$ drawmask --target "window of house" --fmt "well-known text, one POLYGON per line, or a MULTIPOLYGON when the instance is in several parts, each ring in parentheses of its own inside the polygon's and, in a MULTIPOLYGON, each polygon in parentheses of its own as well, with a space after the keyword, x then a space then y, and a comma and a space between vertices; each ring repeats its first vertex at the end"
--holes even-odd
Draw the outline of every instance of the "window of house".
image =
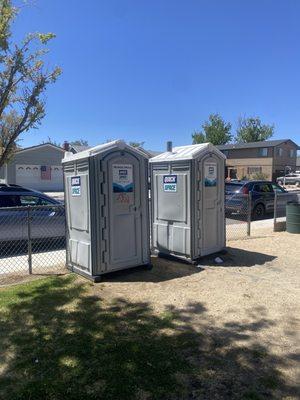
POLYGON ((290 149, 290 158, 296 157, 295 156, 295 150, 294 149, 290 149))
POLYGON ((252 167, 248 167, 247 172, 248 170, 248 175, 252 174, 261 173, 262 171, 262 167, 258 166, 254 166, 252 167))
POLYGON ((260 148, 259 151, 259 155, 262 157, 266 157, 268 154, 268 148, 260 148))
POLYGON ((277 156, 281 157, 283 154, 283 149, 279 147, 278 149, 277 147, 277 156))

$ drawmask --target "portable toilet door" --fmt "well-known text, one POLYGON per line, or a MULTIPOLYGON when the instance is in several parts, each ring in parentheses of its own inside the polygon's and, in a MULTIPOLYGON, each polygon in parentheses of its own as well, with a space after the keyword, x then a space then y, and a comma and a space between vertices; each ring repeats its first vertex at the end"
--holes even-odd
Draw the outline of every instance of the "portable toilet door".
POLYGON ((140 174, 142 173, 139 161, 133 155, 128 152, 123 152, 122 156, 117 152, 109 155, 106 159, 107 163, 109 187, 109 230, 109 270, 118 269, 130 265, 138 265, 143 263, 142 256, 142 224, 140 174))
POLYGON ((202 184, 202 233, 201 254, 202 256, 214 253, 222 250, 225 246, 225 227, 224 194, 224 159, 213 152, 204 157, 199 159, 199 168, 203 179, 201 180, 202 184))

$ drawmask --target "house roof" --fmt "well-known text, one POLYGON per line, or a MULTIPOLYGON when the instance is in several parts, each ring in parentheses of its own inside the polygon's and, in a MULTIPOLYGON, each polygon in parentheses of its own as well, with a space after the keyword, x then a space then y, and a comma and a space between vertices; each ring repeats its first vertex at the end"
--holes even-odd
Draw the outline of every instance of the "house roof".
POLYGON ((160 151, 148 150, 150 149, 146 150, 150 155, 152 157, 154 157, 163 153, 164 152, 160 151))
POLYGON ((70 143, 70 149, 73 149, 75 153, 78 153, 82 151, 89 150, 87 149, 91 148, 91 146, 79 145, 71 145, 70 143))
POLYGON ((191 145, 184 146, 174 147, 171 152, 165 152, 158 155, 154 157, 149 160, 151 162, 160 162, 178 160, 188 160, 197 158, 200 155, 208 150, 209 151, 216 150, 224 159, 226 158, 223 153, 222 153, 214 146, 210 143, 205 143, 201 144, 191 145))
POLYGON ((41 144, 28 147, 24 148, 18 148, 16 151, 16 153, 19 153, 27 151, 36 149, 42 147, 46 146, 50 146, 56 149, 62 151, 60 152, 64 152, 66 151, 62 148, 58 146, 53 144, 54 143, 46 142, 48 143, 43 143, 41 144))
POLYGON ((292 142, 299 150, 300 148, 296 143, 289 139, 283 139, 281 140, 272 140, 256 142, 242 143, 237 143, 221 145, 217 145, 216 147, 220 150, 242 149, 245 148, 255 148, 270 147, 274 147, 287 142, 292 142))

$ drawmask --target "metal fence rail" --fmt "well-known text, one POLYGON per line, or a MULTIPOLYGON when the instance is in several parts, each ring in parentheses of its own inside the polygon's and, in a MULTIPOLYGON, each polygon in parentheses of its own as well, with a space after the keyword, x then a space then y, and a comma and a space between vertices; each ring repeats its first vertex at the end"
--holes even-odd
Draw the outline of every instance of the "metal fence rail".
POLYGON ((0 208, 0 284, 7 283, 17 277, 30 274, 47 274, 60 272, 65 268, 66 252, 66 242, 65 209, 63 205, 56 205, 50 206, 31 206, 8 208, 0 208))

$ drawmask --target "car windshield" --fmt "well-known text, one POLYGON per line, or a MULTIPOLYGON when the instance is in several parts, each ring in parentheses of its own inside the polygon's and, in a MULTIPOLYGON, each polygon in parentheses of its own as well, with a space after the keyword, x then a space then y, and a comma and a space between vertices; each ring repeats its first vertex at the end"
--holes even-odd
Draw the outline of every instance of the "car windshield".
POLYGON ((225 192, 226 194, 230 194, 239 192, 243 185, 244 184, 225 184, 225 192))

